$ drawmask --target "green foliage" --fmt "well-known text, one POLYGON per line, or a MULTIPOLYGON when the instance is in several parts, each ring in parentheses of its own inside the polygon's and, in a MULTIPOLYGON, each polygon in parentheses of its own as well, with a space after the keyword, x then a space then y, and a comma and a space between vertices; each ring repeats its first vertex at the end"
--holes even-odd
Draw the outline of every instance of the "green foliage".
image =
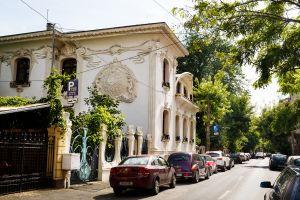
POLYGON ((186 36, 187 42, 187 48, 189 52, 189 55, 178 59, 178 66, 177 71, 178 73, 189 72, 193 74, 196 79, 201 80, 210 76, 213 77, 221 70, 225 73, 222 79, 222 82, 227 85, 228 90, 234 93, 238 93, 243 90, 241 82, 242 82, 243 77, 240 63, 233 59, 229 59, 232 55, 230 49, 234 47, 228 42, 220 37, 216 37, 212 36, 201 37, 195 34, 191 34, 186 36))
POLYGON ((295 72, 288 72, 285 74, 279 77, 279 81, 280 91, 285 94, 295 94, 300 93, 300 70, 295 70, 295 72))
POLYGON ((210 145, 210 127, 214 121, 215 122, 221 120, 224 115, 229 112, 230 102, 228 101, 229 93, 226 87, 222 82, 223 73, 221 71, 214 76, 214 80, 210 77, 199 82, 197 78, 195 81, 194 96, 195 102, 203 114, 202 119, 206 128, 205 133, 206 131, 206 146, 209 151, 210 145))
POLYGON ((232 95, 229 97, 230 101, 230 105, 231 112, 226 113, 221 122, 221 127, 223 127, 222 133, 224 138, 223 139, 223 143, 227 144, 227 148, 229 148, 231 152, 237 152, 242 150, 244 146, 248 143, 248 134, 250 127, 252 114, 252 107, 250 104, 250 97, 245 93, 244 95, 238 96, 232 95))
POLYGON ((255 85, 260 87, 270 82, 272 74, 282 75, 300 68, 300 21, 299 17, 300 6, 299 1, 293 0, 282 0, 278 1, 268 0, 242 0, 226 1, 218 0, 214 1, 206 0, 194 0, 194 5, 191 10, 187 10, 180 8, 174 9, 174 13, 178 13, 186 19, 185 27, 190 30, 196 31, 202 35, 218 35, 231 41, 235 48, 229 50, 234 54, 233 58, 241 63, 255 66, 260 76, 255 85))
POLYGON ((266 147, 274 152, 276 151, 284 153, 289 154, 291 153, 291 149, 290 144, 288 141, 288 137, 290 136, 291 131, 295 130, 297 125, 300 121, 300 101, 299 99, 293 102, 281 102, 276 106, 270 109, 264 110, 258 122, 257 129, 261 134, 263 140, 262 145, 266 147))
POLYGON ((50 125, 53 125, 61 128, 64 130, 66 127, 66 123, 63 117, 63 107, 61 101, 61 95, 62 87, 66 82, 66 81, 70 79, 70 76, 60 74, 57 70, 53 70, 50 75, 51 76, 48 76, 44 82, 44 88, 47 89, 47 94, 46 101, 49 102, 50 106, 50 125))
POLYGON ((31 99, 23 98, 24 97, 13 96, 9 96, 7 97, 0 97, 0 107, 7 107, 11 106, 15 107, 14 106, 18 107, 19 106, 23 106, 34 103, 35 102, 31 99))
POLYGON ((94 143, 97 144, 102 140, 102 135, 99 134, 101 125, 104 124, 107 126, 107 134, 113 136, 120 134, 119 130, 125 125, 124 117, 118 109, 119 102, 113 99, 107 95, 103 95, 98 93, 95 88, 88 88, 90 96, 84 100, 89 107, 89 109, 87 112, 83 112, 74 118, 73 123, 73 129, 80 129, 84 127, 88 128, 89 133, 94 143))

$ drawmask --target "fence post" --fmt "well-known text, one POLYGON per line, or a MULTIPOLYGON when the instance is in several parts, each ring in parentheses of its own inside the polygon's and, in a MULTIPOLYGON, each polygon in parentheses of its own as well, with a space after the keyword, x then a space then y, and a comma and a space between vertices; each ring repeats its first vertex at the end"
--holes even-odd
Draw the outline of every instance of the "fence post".
POLYGON ((134 126, 132 125, 128 125, 127 135, 128 141, 128 156, 132 156, 133 155, 134 147, 135 138, 134 135, 134 126))
POLYGON ((136 131, 137 139, 137 155, 141 155, 142 149, 143 140, 143 136, 142 127, 137 127, 136 131))
POLYGON ((103 169, 105 165, 106 161, 105 160, 105 151, 107 139, 107 128, 105 124, 101 125, 100 132, 99 134, 102 136, 102 140, 99 145, 98 160, 98 180, 103 180, 103 169))
POLYGON ((113 163, 114 161, 117 165, 121 160, 121 151, 122 139, 122 135, 121 130, 118 130, 118 134, 116 136, 114 140, 115 149, 115 153, 113 163))

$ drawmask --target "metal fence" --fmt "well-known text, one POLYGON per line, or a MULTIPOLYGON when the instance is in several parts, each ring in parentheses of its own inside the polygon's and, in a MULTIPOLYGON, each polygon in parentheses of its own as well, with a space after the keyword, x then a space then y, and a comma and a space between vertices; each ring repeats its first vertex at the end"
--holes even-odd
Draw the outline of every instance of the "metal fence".
POLYGON ((33 129, 29 130, 13 129, 8 130, 0 130, 0 194, 3 194, 50 186, 51 182, 46 175, 50 175, 53 166, 51 167, 53 156, 48 162, 47 159, 48 151, 53 151, 53 146, 48 146, 48 134, 46 129, 35 130, 33 129), (49 169, 47 169, 47 162, 49 165, 49 169))

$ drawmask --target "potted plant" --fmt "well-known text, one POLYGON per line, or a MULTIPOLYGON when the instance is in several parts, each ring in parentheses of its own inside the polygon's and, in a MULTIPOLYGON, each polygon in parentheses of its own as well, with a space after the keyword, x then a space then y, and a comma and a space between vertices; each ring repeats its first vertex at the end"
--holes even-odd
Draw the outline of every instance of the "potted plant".
POLYGON ((170 83, 168 82, 163 82, 162 85, 162 87, 166 89, 170 89, 170 83))
POLYGON ((180 136, 176 136, 175 140, 178 142, 181 140, 180 136))
POLYGON ((186 137, 184 137, 182 142, 184 142, 182 143, 188 142, 188 138, 186 137))
POLYGON ((164 142, 168 142, 170 139, 170 135, 168 134, 162 134, 162 141, 164 142))

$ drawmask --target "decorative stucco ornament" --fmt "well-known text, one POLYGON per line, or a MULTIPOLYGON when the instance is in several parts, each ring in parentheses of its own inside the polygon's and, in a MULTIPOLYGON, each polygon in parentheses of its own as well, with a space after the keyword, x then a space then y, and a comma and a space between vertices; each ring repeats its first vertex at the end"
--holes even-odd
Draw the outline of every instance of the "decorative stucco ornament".
POLYGON ((99 93, 110 95, 111 97, 123 102, 130 103, 134 101, 136 99, 137 95, 137 80, 135 76, 131 70, 120 62, 117 60, 115 58, 113 62, 109 64, 109 66, 102 68, 100 72, 97 75, 94 83, 99 93))

